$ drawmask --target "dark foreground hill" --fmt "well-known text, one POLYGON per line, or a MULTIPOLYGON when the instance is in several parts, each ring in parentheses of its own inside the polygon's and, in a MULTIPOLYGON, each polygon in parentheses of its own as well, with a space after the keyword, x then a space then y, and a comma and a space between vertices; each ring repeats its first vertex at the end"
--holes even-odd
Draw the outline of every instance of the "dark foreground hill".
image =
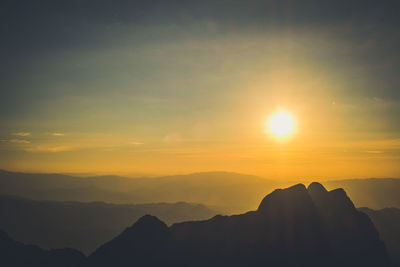
POLYGON ((87 259, 81 252, 71 249, 62 249, 46 250, 34 245, 27 245, 13 240, 4 232, 0 230, 0 266, 9 267, 50 267, 54 266, 61 267, 82 267, 87 266, 87 259))
POLYGON ((365 213, 369 216, 376 227, 382 239, 385 243, 387 247, 389 253, 392 258, 395 262, 396 266, 400 266, 400 209, 392 208, 387 208, 380 210, 374 210, 367 208, 360 208, 359 210, 365 213))
POLYGON ((313 183, 307 189, 301 184, 282 190, 278 189, 264 198, 256 211, 234 216, 216 216, 209 220, 174 224, 170 227, 155 217, 145 216, 117 237, 102 246, 89 257, 89 265, 94 266, 210 266, 323 266, 389 266, 389 258, 384 244, 379 238, 378 233, 367 215, 356 210, 353 204, 342 189, 327 192, 321 184, 313 183))
POLYGON ((144 215, 149 214, 156 216, 169 224, 191 220, 202 220, 210 218, 218 213, 202 205, 181 202, 177 203, 159 203, 130 205, 99 203, 64 202, 48 201, 38 201, 14 197, 0 196, 0 229, 4 230, 13 238, 19 241, 30 244, 36 244, 44 248, 58 248, 71 247, 88 254, 92 252, 99 246, 117 235, 127 227, 144 215))

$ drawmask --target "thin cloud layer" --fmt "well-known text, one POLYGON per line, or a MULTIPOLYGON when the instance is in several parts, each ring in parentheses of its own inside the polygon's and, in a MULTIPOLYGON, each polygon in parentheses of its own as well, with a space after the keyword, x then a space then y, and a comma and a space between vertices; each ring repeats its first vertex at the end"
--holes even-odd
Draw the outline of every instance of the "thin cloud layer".
POLYGON ((57 137, 61 137, 66 135, 64 133, 56 132, 55 133, 51 133, 52 136, 57 137))
POLYGON ((29 132, 16 132, 18 133, 13 133, 13 135, 23 137, 28 137, 33 135, 29 132))
POLYGON ((0 140, 1 142, 6 143, 21 144, 28 144, 32 143, 28 140, 18 139, 2 139, 4 140, 0 140))
POLYGON ((24 150, 28 152, 32 152, 36 153, 45 152, 55 153, 60 152, 72 151, 78 149, 74 147, 66 145, 56 146, 42 145, 38 145, 40 146, 33 146, 25 148, 24 150))

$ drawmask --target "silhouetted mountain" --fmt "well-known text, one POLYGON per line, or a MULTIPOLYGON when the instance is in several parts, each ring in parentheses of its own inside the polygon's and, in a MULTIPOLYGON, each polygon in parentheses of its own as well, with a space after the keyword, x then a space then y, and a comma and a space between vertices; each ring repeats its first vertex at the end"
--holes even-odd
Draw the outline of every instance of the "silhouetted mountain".
POLYGON ((217 213, 203 205, 197 204, 191 204, 182 202, 176 203, 160 203, 131 205, 96 203, 62 202, 48 201, 37 201, 14 197, 0 196, 0 229, 4 230, 11 236, 17 240, 27 243, 36 244, 44 248, 56 248, 71 247, 89 254, 100 245, 114 237, 131 224, 145 214, 151 214, 157 216, 169 224, 182 221, 207 219, 217 214, 217 213))
POLYGON ((374 210, 367 208, 360 208, 359 210, 365 213, 369 216, 376 227, 382 239, 385 243, 387 247, 389 253, 395 262, 396 266, 400 266, 400 209, 392 208, 387 208, 380 210, 374 210))
POLYGON ((154 178, 128 178, 115 176, 79 177, 57 174, 35 174, 0 171, 0 194, 14 195, 39 200, 94 202, 99 201, 123 204, 128 204, 163 202, 177 202, 182 201, 194 203, 202 203, 211 207, 230 212, 244 211, 256 206, 261 198, 273 190, 275 185, 272 181, 254 176, 222 172, 197 173, 186 175, 179 175, 154 178))
POLYGON ((384 244, 379 238, 377 231, 368 216, 357 210, 342 188, 328 192, 321 184, 314 183, 307 189, 301 184, 285 189, 276 190, 264 198, 256 211, 230 216, 216 216, 209 220, 192 222, 177 223, 168 228, 163 222, 152 216, 145 216, 113 240, 103 245, 89 257, 90 266, 241 266, 378 266, 389 266, 389 259, 384 244))
POLYGON ((132 227, 128 228, 119 236, 102 246, 91 255, 91 266, 165 266, 164 260, 166 259, 167 254, 165 254, 169 235, 169 230, 166 224, 155 217, 147 215, 139 219, 132 227))
POLYGON ((66 249, 44 250, 37 246, 33 245, 27 245, 13 240, 4 232, 0 230, 0 265, 7 267, 55 267, 53 266, 62 267, 80 267, 87 266, 87 259, 83 254, 76 250, 70 249, 66 249))

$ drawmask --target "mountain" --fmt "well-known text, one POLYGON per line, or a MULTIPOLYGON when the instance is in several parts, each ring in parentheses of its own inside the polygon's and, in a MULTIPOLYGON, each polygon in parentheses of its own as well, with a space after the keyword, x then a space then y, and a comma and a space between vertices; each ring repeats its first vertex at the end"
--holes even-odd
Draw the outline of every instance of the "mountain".
POLYGON ((369 217, 356 209, 343 189, 328 191, 320 184, 314 183, 307 188, 301 184, 285 189, 277 189, 262 200, 257 210, 238 215, 228 216, 216 216, 208 220, 177 223, 169 227, 155 216, 144 216, 114 239, 98 248, 88 259, 90 266, 208 266, 349 266, 390 266, 390 261, 386 249, 369 217))
POLYGON ((0 196, 0 227, 17 240, 27 243, 37 244, 44 248, 58 248, 71 247, 89 254, 100 245, 114 237, 124 229, 144 215, 149 214, 155 215, 169 224, 183 221, 209 219, 217 213, 203 205, 180 202, 176 203, 160 203, 131 205, 96 203, 63 202, 49 201, 38 201, 15 197, 0 196))
POLYGON ((395 266, 400 266, 400 209, 394 208, 387 208, 380 210, 374 210, 367 208, 360 208, 359 210, 365 213, 369 216, 376 227, 382 239, 385 243, 387 247, 389 253, 397 265, 395 266))
POLYGON ((20 242, 15 241, 8 236, 5 232, 0 230, 0 260, 1 266, 14 267, 51 267, 55 266, 60 267, 82 267, 87 266, 87 260, 85 256, 77 250, 69 249, 62 249, 46 250, 34 245, 26 245, 20 242))
POLYGON ((323 184, 329 189, 341 187, 347 192, 358 208, 359 207, 368 207, 374 209, 381 209, 389 207, 395 207, 400 208, 400 179, 388 178, 372 178, 368 179, 354 179, 342 180, 328 181, 323 184))
POLYGON ((127 204, 164 202, 177 202, 182 201, 194 203, 201 203, 228 212, 241 212, 256 207, 262 197, 273 190, 276 185, 273 181, 254 176, 232 173, 220 172, 197 173, 186 175, 180 175, 151 178, 130 178, 114 176, 77 177, 59 174, 35 174, 0 171, 0 194, 15 195, 37 200, 77 201, 84 202, 94 202, 99 201, 112 203, 127 204))

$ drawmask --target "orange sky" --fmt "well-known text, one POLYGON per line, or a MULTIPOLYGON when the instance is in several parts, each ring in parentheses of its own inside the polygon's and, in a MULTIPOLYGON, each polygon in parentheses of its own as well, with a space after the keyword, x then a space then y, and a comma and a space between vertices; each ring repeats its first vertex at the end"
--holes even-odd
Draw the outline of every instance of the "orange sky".
MULTIPOLYGON (((158 175, 207 171, 229 171, 253 174, 274 179, 321 179, 367 177, 400 177, 400 134, 397 55, 398 31, 378 21, 366 25, 353 18, 339 20, 318 15, 307 15, 308 20, 293 21, 276 18, 279 23, 260 22, 252 15, 241 17, 240 23, 225 20, 227 16, 211 17, 181 16, 185 23, 170 21, 175 16, 145 18, 141 21, 112 23, 96 17, 80 20, 70 14, 64 15, 77 31, 67 43, 42 43, 51 47, 41 50, 40 31, 34 43, 16 59, 7 68, 9 75, 4 74, 0 137, 0 168, 15 171, 85 173, 109 173, 129 175, 147 174, 158 175), (294 133, 284 140, 277 140, 267 131, 266 122, 271 114, 285 108, 295 117, 296 125, 294 133), (95 20, 83 27, 80 23, 91 19, 95 20)), ((299 13, 308 11, 298 6, 299 13)))

